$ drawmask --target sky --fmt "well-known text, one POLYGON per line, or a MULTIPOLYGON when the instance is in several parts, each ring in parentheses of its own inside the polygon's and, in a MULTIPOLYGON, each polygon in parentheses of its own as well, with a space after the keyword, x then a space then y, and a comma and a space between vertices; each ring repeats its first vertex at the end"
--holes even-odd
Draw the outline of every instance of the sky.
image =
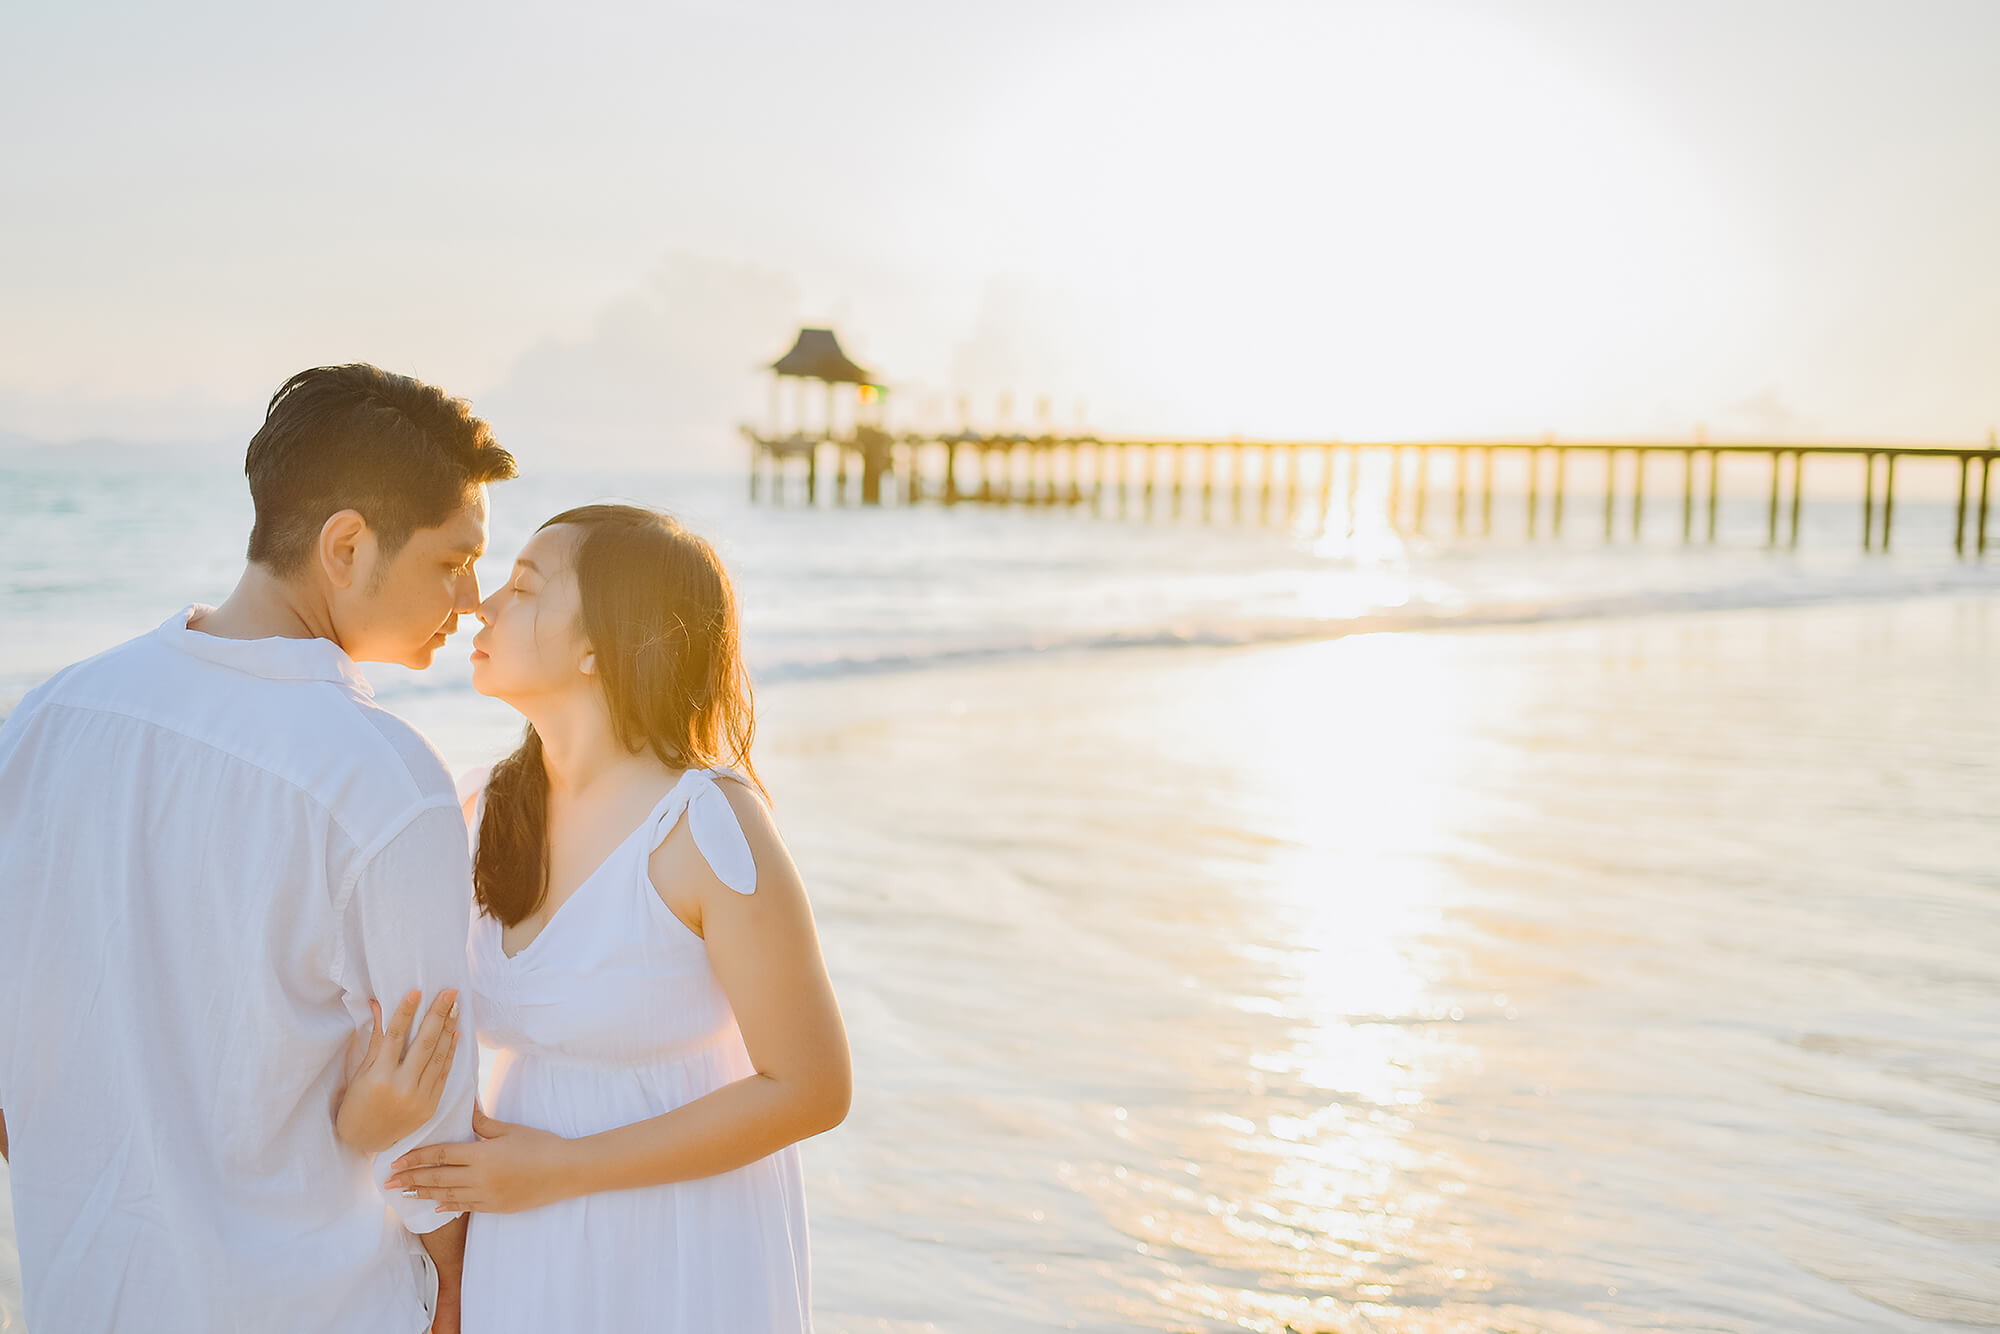
POLYGON ((2000 8, 1989 0, 1534 0, 1183 4, 1113 0, 807 4, 107 4, 10 0, 0 18, 0 437, 241 448, 275 385, 304 365, 360 359, 423 377, 469 397, 519 455, 721 466, 739 459, 733 424, 767 414, 767 364, 802 324, 827 325, 891 386, 892 425, 1051 421, 1109 432, 1363 439, 1544 434, 1978 440, 2000 420, 2000 8))

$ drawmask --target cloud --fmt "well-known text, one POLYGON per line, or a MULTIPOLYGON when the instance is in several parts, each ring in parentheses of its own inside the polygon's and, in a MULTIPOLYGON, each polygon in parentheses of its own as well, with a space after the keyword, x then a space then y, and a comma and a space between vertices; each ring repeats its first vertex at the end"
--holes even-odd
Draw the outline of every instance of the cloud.
POLYGON ((524 460, 546 454, 581 462, 645 462, 702 469, 736 461, 735 424, 762 417, 767 382, 759 369, 784 351, 798 323, 798 289, 788 277, 746 265, 691 254, 671 253, 635 290, 613 301, 596 315, 587 334, 577 339, 548 338, 528 348, 492 389, 478 397, 478 409, 524 460))

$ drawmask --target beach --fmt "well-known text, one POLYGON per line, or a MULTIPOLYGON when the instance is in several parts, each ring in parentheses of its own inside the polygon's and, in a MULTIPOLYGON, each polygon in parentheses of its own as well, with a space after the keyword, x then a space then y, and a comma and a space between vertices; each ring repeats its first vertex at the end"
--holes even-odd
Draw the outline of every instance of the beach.
MULTIPOLYGON (((1869 604, 1698 612, 1563 625, 1370 635, 1289 646, 1075 651, 995 664, 793 681, 764 691, 759 759, 809 887, 855 1051, 857 1096, 847 1124, 806 1146, 818 1326, 824 1331, 1201 1330, 1937 1330, 2000 1324, 2000 1211, 1990 1187, 2000 1163, 2000 917, 1989 799, 2000 777, 2000 709, 1987 684, 2000 650, 2000 597, 1968 594, 1869 604)), ((0 1251, 0 1330, 19 1328, 11 1231, 0 1251)))
MULTIPOLYGON (((697 1182, 629 1230, 573 1197, 610 1280, 570 1285, 554 1322, 709 1334, 685 1308, 757 1256, 811 1256, 809 1294, 771 1270, 769 1327, 849 1334, 2000 1334, 2000 78, 2000 4, 1487 0, 947 5, 866 5, 268 6, 10 6, 0 105, 13 113, 0 347, 0 1030, 0 1089, 24 1210, 0 1161, 0 1334, 202 1334, 226 1324, 337 1325, 339 1304, 281 1276, 361 1272, 374 1231, 374 1188, 356 1175, 346 1245, 311 1154, 334 1144, 322 1060, 369 989, 440 983, 423 913, 472 905, 464 875, 395 871, 459 826, 411 793, 468 791, 524 738, 496 690, 543 719, 556 829, 548 903, 508 929, 516 945, 592 881, 640 895, 588 966, 473 967, 459 1024, 523 1054, 541 1102, 480 1047, 485 1106, 569 1134, 644 1117, 754 1068, 741 1119, 644 1154, 618 1133, 571 1186, 660 1174, 660 1154, 784 1154, 774 1190, 697 1182), (735 894, 674 874, 672 941, 658 941, 629 823, 656 798, 604 748, 594 680, 615 726, 677 764, 754 766, 806 890, 852 1054, 851 1109, 823 1134, 842 1093, 822 986, 785 988, 799 921, 721 823, 687 840, 735 894), (543 532, 552 518, 597 505, 644 506, 602 544, 543 532), (139 650, 23 704, 65 670, 152 634, 139 650), (217 646, 210 633, 323 635, 323 642, 217 646), (190 1192, 238 1201, 189 1230, 190 1192), (94 1170, 89 1199, 29 1186, 94 1170)), ((551 1324, 492 1249, 491 1317, 551 1324)))
MULTIPOLYGON (((1663 520, 1644 542, 1443 540, 1304 517, 1287 526, 1095 517, 1072 510, 750 508, 736 480, 640 472, 535 475, 496 489, 485 589, 548 513, 607 496, 669 506, 716 539, 738 585, 761 718, 756 755, 809 888, 856 1055, 856 1098, 846 1124, 805 1146, 819 1322, 823 1331, 1206 1330, 1936 1330, 2000 1322, 1994 1170, 2000 1166, 1999 846, 1987 811, 2000 782, 2000 566, 1951 558, 1948 506, 1910 504, 1892 557, 1859 553, 1848 504, 1809 505, 1799 551, 1763 550, 1758 506, 1724 511, 1720 544, 1689 549, 1663 520)), ((0 471, 0 714, 49 672, 227 592, 240 566, 248 498, 207 472, 0 471)), ((487 762, 514 744, 519 719, 469 688, 465 623, 429 672, 368 665, 379 702, 423 728, 455 771, 487 762)), ((0 1232, 0 1331, 21 1324, 11 1231, 0 1232)))
POLYGON ((1711 613, 1587 626, 1365 637, 1280 649, 1143 653, 788 692, 772 711, 771 771, 813 885, 856 1046, 859 1094, 849 1126, 810 1147, 820 1317, 826 1329, 1917 1330, 2000 1323, 2000 1210, 1989 1187, 2000 1162, 1994 840, 1985 807, 2000 755, 2000 713, 1982 682, 2000 644, 2000 600, 1968 597, 1877 607, 1711 613))
POLYGON ((507 930, 521 950, 587 885, 638 896, 571 939, 587 966, 481 956, 464 1000, 487 1107, 565 1134, 611 1126, 565 1200, 606 1275, 538 1304, 501 1248, 485 1250, 491 1320, 728 1333, 911 1334, 2000 1334, 2000 78, 2000 5, 1491 1, 869 5, 257 6, 10 6, 0 105, 13 113, 0 347, 0 916, 0 1087, 23 1208, 0 1161, 0 1334, 209 1334, 203 1326, 349 1324, 295 1275, 361 1273, 376 1239, 370 1181, 325 1190, 334 1113, 321 1075, 365 989, 447 985, 467 875, 396 867, 459 845, 450 799, 523 743, 524 719, 479 683, 545 721, 549 900, 507 930), (711 824, 661 854, 672 940, 657 939, 633 821, 677 775, 621 765, 591 690, 620 736, 676 764, 753 766, 804 885, 852 1055, 851 1108, 821 1134, 845 1094, 821 985, 786 987, 803 937, 758 833, 711 824), (680 1182, 657 1202, 575 1191, 780 1153, 760 1187, 680 1182), (707 1135, 693 1092, 746 1071, 742 1117, 707 1135), (749 1301, 742 1331, 687 1328, 704 1296, 749 1301), (150 635, 105 671, 61 672, 150 635), (322 641, 217 644, 277 630, 322 641))

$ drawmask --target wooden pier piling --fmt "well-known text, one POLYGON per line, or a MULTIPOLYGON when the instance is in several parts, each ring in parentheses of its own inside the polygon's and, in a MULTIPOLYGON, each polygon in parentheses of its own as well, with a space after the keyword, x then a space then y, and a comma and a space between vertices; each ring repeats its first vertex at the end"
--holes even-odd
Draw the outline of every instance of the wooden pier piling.
POLYGON ((1795 549, 1799 543, 1802 504, 1804 451, 1793 451, 1792 486, 1789 520, 1788 546, 1795 549))
POLYGON ((1584 451, 1602 459, 1604 540, 1618 540, 1619 503, 1629 495, 1630 539, 1643 540, 1648 464, 1655 454, 1679 455, 1681 542, 1696 541, 1696 504, 1704 504, 1706 541, 1718 541, 1722 454, 1762 456, 1771 466, 1761 525, 1766 548, 1797 547, 1802 539, 1807 455, 1845 456, 1863 463, 1861 543, 1865 551, 1889 551, 1894 535, 1897 474, 1907 458, 1955 462, 1957 487, 1950 512, 1952 550, 1963 558, 1984 557, 1990 543, 1993 464, 2000 459, 2000 438, 1964 445, 1761 442, 1641 442, 1601 440, 1306 442, 1098 438, 1090 435, 890 432, 877 421, 858 418, 844 434, 743 432, 751 447, 747 491, 753 503, 785 504, 793 475, 801 474, 806 505, 958 504, 974 499, 992 505, 1081 506, 1105 515, 1115 492, 1119 514, 1138 508, 1185 517, 1198 488, 1201 518, 1212 521, 1224 503, 1238 520, 1252 503, 1266 522, 1307 520, 1353 533, 1363 525, 1363 490, 1394 532, 1492 535, 1499 458, 1518 453, 1525 470, 1520 483, 1527 537, 1560 536, 1569 501, 1569 456, 1584 451), (1442 494, 1439 454, 1449 454, 1450 520, 1441 523, 1442 494), (1632 457, 1630 482, 1620 477, 1620 458, 1632 457), (1364 477, 1383 479, 1382 491, 1362 487, 1364 477), (1705 479, 1696 475, 1699 455, 1706 455, 1705 479), (818 483, 824 468, 829 482, 825 498, 818 483))
POLYGON ((1569 451, 1559 448, 1554 448, 1554 473, 1551 520, 1551 535, 1560 538, 1564 511, 1565 483, 1566 463, 1569 451))
POLYGON ((1389 454, 1389 473, 1386 512, 1390 528, 1394 531, 1402 531, 1402 465, 1404 446, 1398 445, 1391 448, 1389 454))
POLYGON ((1693 537, 1694 504, 1695 498, 1695 451, 1690 449, 1684 453, 1683 486, 1683 544, 1692 543, 1693 537))
POLYGON ((1706 522, 1706 539, 1712 543, 1716 540, 1720 490, 1719 483, 1719 466, 1720 450, 1710 449, 1708 454, 1706 522))
POLYGON ((1482 477, 1481 532, 1484 537, 1492 534, 1493 487, 1493 469, 1494 449, 1489 446, 1483 450, 1482 477))
POLYGON ((1990 476, 1995 451, 2000 449, 2000 437, 1989 431, 1986 456, 1981 459, 1981 478, 1976 527, 1976 551, 1982 558, 1987 548, 1987 524, 1990 476))
POLYGON ((1420 446, 1415 450, 1416 464, 1416 479, 1415 502, 1413 521, 1413 531, 1420 534, 1424 531, 1428 492, 1429 452, 1427 448, 1420 446))
POLYGON ((1886 454, 1881 549, 1885 554, 1890 548, 1893 517, 1895 473, 1898 456, 1894 451, 1886 454))
POLYGON ((1532 539, 1536 534, 1539 502, 1539 460, 1541 451, 1539 447, 1531 446, 1524 452, 1527 471, 1526 490, 1526 516, 1527 536, 1532 539))
POLYGON ((1455 448, 1455 461, 1454 484, 1455 488, 1454 529, 1456 534, 1463 535, 1466 530, 1468 447, 1461 445, 1455 448))
POLYGON ((1779 500, 1781 468, 1783 457, 1783 452, 1774 452, 1771 456, 1771 484, 1768 508, 1768 528, 1766 545, 1772 547, 1777 545, 1779 500))
POLYGON ((1352 538, 1357 530, 1359 489, 1361 465, 1361 450, 1358 445, 1349 447, 1345 497, 1346 535, 1352 538))
POLYGON ((1862 545, 1865 552, 1873 549, 1874 488, 1875 484, 1875 453, 1869 452, 1864 455, 1865 479, 1864 483, 1862 545))
POLYGON ((1604 540, 1608 542, 1614 540, 1615 532, 1616 476, 1618 450, 1608 449, 1604 452, 1605 462, 1605 474, 1603 520, 1604 540))
POLYGON ((1965 545, 1965 525, 1967 514, 1971 464, 1971 458, 1967 456, 1960 459, 1959 480, 1954 529, 1954 547, 1956 554, 1963 556, 1965 545))
POLYGON ((1992 459, 1982 460, 1981 473, 1980 496, 1976 529, 1976 553, 1983 556, 1987 549, 1987 522, 1990 475, 1992 459))

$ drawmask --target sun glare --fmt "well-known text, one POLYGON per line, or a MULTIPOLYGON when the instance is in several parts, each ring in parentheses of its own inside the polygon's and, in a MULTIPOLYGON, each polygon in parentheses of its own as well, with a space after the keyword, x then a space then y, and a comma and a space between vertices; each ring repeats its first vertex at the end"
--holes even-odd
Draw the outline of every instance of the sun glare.
POLYGON ((1625 95, 1506 29, 1460 17, 1447 22, 1384 6, 1363 15, 1306 10, 1289 15, 1283 42, 1251 22, 1224 29, 1186 17, 1072 52, 1045 74, 1062 96, 1007 102, 990 124, 979 163, 983 176, 1007 183, 1006 226, 994 242, 1010 266, 1060 282, 1081 319, 1113 322, 1092 331, 1132 409, 1192 432, 1383 435, 1484 429, 1536 431, 1581 419, 1702 329, 1710 337, 1711 310, 1727 299, 1734 330, 1754 321, 1755 298, 1724 203, 1695 160, 1625 95))

